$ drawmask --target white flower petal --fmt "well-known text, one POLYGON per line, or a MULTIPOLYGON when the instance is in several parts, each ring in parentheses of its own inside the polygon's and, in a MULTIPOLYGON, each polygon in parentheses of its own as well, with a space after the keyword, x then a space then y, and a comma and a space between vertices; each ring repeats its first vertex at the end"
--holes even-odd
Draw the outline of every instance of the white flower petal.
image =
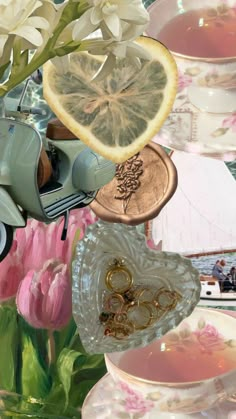
POLYGON ((42 44, 43 40, 42 36, 39 31, 31 26, 24 25, 11 32, 12 33, 21 37, 24 38, 31 43, 36 46, 40 46, 42 44))
POLYGON ((108 46, 112 44, 111 41, 105 41, 100 37, 98 38, 93 38, 82 41, 80 48, 81 51, 87 51, 92 54, 97 55, 106 55, 106 54, 108 50, 108 46))
POLYGON ((134 5, 131 5, 127 6, 123 6, 125 7, 120 6, 118 16, 119 14, 120 19, 138 24, 139 25, 147 23, 150 19, 149 14, 144 7, 140 7, 138 8, 134 5))
POLYGON ((28 24, 34 27, 35 28, 48 29, 49 29, 49 23, 45 18, 41 17, 33 16, 34 17, 29 17, 27 20, 27 24, 28 24))
POLYGON ((105 4, 102 8, 102 12, 105 14, 110 15, 116 13, 116 12, 118 9, 118 5, 112 5, 108 3, 108 5, 105 4))
POLYGON ((124 58, 126 57, 127 43, 123 42, 118 42, 113 45, 112 47, 112 45, 107 49, 112 50, 112 51, 115 56, 120 58, 124 58))
POLYGON ((114 37, 115 38, 120 40, 121 36, 121 28, 120 21, 119 17, 115 14, 111 14, 113 15, 107 15, 104 19, 105 22, 109 30, 114 37))
POLYGON ((89 35, 89 34, 97 29, 97 26, 92 24, 90 19, 91 13, 91 9, 89 9, 78 19, 73 29, 72 36, 73 40, 79 40, 83 39, 89 35))
POLYGON ((145 32, 147 25, 148 24, 143 25, 127 24, 129 23, 122 22, 122 41, 129 41, 134 40, 145 32))
POLYGON ((116 58, 113 54, 109 54, 106 59, 105 61, 99 69, 92 79, 93 80, 99 81, 103 79, 108 75, 110 74, 113 69, 116 65, 116 58))
POLYGON ((135 56, 141 58, 145 60, 149 60, 152 58, 150 54, 143 48, 141 46, 134 42, 129 42, 127 46, 127 56, 135 56))
POLYGON ((90 18, 90 20, 92 24, 97 26, 101 21, 103 19, 103 15, 102 14, 101 9, 94 7, 96 8, 92 8, 90 18))

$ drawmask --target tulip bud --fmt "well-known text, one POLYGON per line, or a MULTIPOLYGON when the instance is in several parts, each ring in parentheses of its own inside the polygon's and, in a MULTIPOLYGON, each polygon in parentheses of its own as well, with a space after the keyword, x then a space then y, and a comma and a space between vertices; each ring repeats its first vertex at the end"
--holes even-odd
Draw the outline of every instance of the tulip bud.
POLYGON ((28 272, 20 284, 16 298, 16 302, 18 311, 30 325, 35 328, 39 328, 51 330, 59 330, 66 326, 72 315, 72 297, 71 284, 67 267, 65 264, 61 264, 56 260, 51 259, 45 263, 42 269, 37 272, 32 270, 28 272))
POLYGON ((17 248, 16 250, 17 244, 14 240, 12 247, 9 253, 6 257, 0 264, 0 302, 6 301, 12 298, 16 295, 18 287, 23 275, 23 267, 20 261, 17 256, 17 248))

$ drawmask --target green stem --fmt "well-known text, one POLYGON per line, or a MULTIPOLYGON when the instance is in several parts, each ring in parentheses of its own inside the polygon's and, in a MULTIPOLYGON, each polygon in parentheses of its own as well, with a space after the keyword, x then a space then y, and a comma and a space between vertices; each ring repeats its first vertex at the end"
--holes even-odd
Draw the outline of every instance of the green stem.
POLYGON ((56 358, 55 347, 55 341, 53 333, 53 330, 49 329, 48 332, 48 353, 49 365, 50 367, 53 363, 54 364, 56 358))
MULTIPOLYGON (((75 2, 69 2, 63 11, 59 22, 54 31, 52 37, 48 41, 44 47, 43 51, 37 56, 37 51, 30 62, 25 66, 24 71, 18 71, 20 72, 9 78, 9 79, 4 85, 0 86, 0 97, 5 95, 12 89, 22 82, 27 78, 35 71, 49 60, 53 58, 58 55, 61 56, 66 55, 72 52, 79 47, 80 43, 73 45, 73 47, 68 44, 61 46, 55 49, 56 43, 60 35, 67 25, 81 16, 88 7, 87 3, 82 3, 82 7, 75 2)), ((15 64, 14 59, 13 61, 12 68, 15 64)))

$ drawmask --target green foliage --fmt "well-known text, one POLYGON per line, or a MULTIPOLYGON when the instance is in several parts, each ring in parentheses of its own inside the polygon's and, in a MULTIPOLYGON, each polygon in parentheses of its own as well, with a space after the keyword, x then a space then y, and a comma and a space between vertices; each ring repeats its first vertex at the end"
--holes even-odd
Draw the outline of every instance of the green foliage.
POLYGON ((47 373, 47 369, 44 369, 40 361, 39 356, 38 349, 36 349, 33 343, 31 336, 24 331, 22 334, 22 357, 21 380, 21 393, 26 396, 29 396, 37 398, 44 398, 48 393, 51 387, 51 377, 47 373))
POLYGON ((65 347, 62 350, 57 360, 56 369, 54 372, 53 385, 52 389, 47 399, 48 402, 61 406, 62 411, 66 414, 69 407, 74 407, 81 408, 85 398, 88 393, 98 380, 102 378, 106 372, 106 368, 103 355, 90 355, 85 352, 78 334, 74 334, 74 335, 69 346, 65 347))
POLYGON ((85 362, 86 356, 81 354, 81 353, 75 351, 68 348, 64 348, 61 352, 59 357, 57 361, 57 367, 59 378, 65 392, 66 402, 65 407, 67 407, 69 402, 69 394, 71 386, 71 380, 74 367, 74 364, 77 358, 81 365, 85 362))
POLYGON ((48 334, 46 330, 35 329, 28 325, 17 312, 15 307, 0 306, 0 333, 1 337, 0 356, 0 388, 6 390, 15 392, 2 395, 0 400, 4 401, 5 411, 0 413, 1 418, 15 419, 19 417, 25 419, 29 417, 40 419, 81 419, 81 408, 85 398, 90 390, 102 376, 106 373, 106 369, 103 355, 90 355, 85 352, 79 336, 76 332, 76 325, 73 318, 65 329, 52 333, 55 340, 55 362, 50 366, 48 362, 48 334))
POLYGON ((15 391, 16 389, 15 383, 16 367, 16 362, 18 347, 18 327, 16 307, 0 306, 0 334, 1 338, 0 351, 0 388, 10 391, 15 391))

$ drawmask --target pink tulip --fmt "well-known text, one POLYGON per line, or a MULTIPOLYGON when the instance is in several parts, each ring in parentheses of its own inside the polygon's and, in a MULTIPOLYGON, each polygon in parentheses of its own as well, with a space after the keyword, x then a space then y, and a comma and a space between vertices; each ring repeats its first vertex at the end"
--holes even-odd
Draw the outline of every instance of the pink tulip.
POLYGON ((1 267, 0 272, 0 302, 6 301, 14 297, 15 297, 18 287, 23 275, 23 267, 21 262, 17 259, 16 254, 16 249, 17 243, 14 241, 13 245, 11 250, 5 259, 1 262, 0 267, 1 267))
POLYGON ((19 313, 29 324, 35 328, 39 328, 51 330, 59 330, 66 326, 70 319, 72 314, 72 297, 71 284, 68 271, 67 266, 55 260, 48 260, 40 271, 36 272, 32 270, 28 272, 24 279, 20 283, 17 294, 16 299, 17 308, 19 313))
POLYGON ((93 223, 96 219, 88 208, 80 209, 71 211, 69 219, 67 235, 67 239, 63 242, 61 239, 64 223, 64 219, 62 218, 58 219, 57 221, 47 225, 44 223, 34 220, 28 220, 27 227, 24 229, 18 229, 16 233, 16 240, 19 240, 23 242, 24 247, 22 256, 25 274, 32 269, 38 270, 42 268, 44 262, 49 259, 59 259, 64 263, 70 263, 72 252, 72 246, 76 231, 80 230, 80 238, 83 237, 87 225, 93 223))
POLYGON ((69 219, 67 237, 66 241, 61 241, 61 236, 63 228, 64 222, 62 218, 48 225, 42 222, 37 221, 33 219, 29 219, 25 228, 17 229, 15 235, 13 245, 8 255, 0 264, 0 302, 15 297, 19 283, 26 276, 28 272, 32 270, 37 272, 41 270, 45 262, 50 259, 58 259, 64 264, 70 264, 72 253, 72 246, 76 232, 80 231, 79 239, 83 237, 86 227, 97 220, 88 207, 71 211, 69 219))

